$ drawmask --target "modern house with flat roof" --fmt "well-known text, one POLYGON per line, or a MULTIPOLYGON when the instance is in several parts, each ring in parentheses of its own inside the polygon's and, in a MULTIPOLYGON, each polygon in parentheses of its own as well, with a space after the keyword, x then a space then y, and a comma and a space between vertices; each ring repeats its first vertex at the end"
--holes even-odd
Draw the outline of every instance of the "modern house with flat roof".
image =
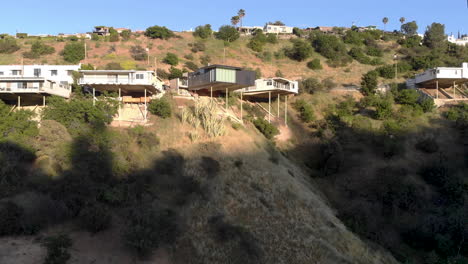
POLYGON ((203 67, 194 72, 188 73, 188 89, 194 91, 202 90, 213 91, 233 91, 255 85, 255 72, 253 71, 244 70, 240 67, 236 67, 223 65, 211 65, 209 66, 203 67))
POLYGON ((451 43, 462 46, 468 46, 468 36, 464 36, 460 38, 457 38, 453 35, 451 35, 447 37, 447 40, 451 43))
POLYGON ((265 27, 257 26, 241 26, 243 27, 238 27, 237 30, 241 33, 239 34, 247 35, 251 35, 257 30, 263 30, 264 28, 265 27))
POLYGON ((14 102, 21 106, 21 101, 24 104, 42 104, 45 100, 46 96, 54 95, 69 98, 71 93, 71 85, 73 82, 73 72, 79 69, 81 65, 0 65, 0 99, 10 103, 14 102))
POLYGON ((289 80, 281 77, 274 77, 270 78, 257 79, 255 82, 255 85, 236 91, 237 92, 242 92, 245 97, 258 98, 267 98, 271 96, 275 97, 279 95, 285 95, 298 94, 298 82, 289 80))
POLYGON ((435 99, 446 100, 464 100, 468 99, 468 92, 465 85, 468 83, 468 63, 464 62, 461 67, 439 67, 427 70, 425 72, 415 75, 415 77, 407 80, 406 84, 408 88, 418 89, 422 93, 435 99))

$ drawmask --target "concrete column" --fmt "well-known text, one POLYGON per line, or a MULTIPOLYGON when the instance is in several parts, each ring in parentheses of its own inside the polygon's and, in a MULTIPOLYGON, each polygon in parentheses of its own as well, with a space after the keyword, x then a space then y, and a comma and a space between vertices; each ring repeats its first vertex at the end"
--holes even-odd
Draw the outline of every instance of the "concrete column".
POLYGON ((269 101, 268 116, 268 122, 271 123, 271 91, 268 92, 269 96, 269 101))
POLYGON ((437 79, 436 81, 436 99, 438 99, 439 85, 437 84, 439 84, 437 79))
POLYGON ((18 100, 17 104, 18 108, 21 108, 21 98, 22 97, 18 96, 18 100))
POLYGON ((213 89, 211 85, 210 90, 210 102, 213 103, 213 89))
POLYGON ((95 93, 95 88, 93 88, 93 106, 95 106, 95 98, 96 100, 95 93))
POLYGON ((43 105, 45 108, 46 104, 46 99, 44 95, 43 97, 43 105))
POLYGON ((121 92, 121 88, 119 88, 118 93, 119 107, 118 111, 119 119, 121 119, 122 101, 121 92))

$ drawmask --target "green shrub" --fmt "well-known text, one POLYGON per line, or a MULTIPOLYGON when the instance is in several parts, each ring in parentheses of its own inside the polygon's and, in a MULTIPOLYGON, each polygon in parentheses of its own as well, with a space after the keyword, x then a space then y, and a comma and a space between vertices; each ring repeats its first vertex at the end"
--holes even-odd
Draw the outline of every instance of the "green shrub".
POLYGON ((309 123, 315 120, 315 115, 312 106, 306 102, 302 99, 300 99, 295 102, 294 106, 297 111, 299 111, 302 122, 309 123))
POLYGON ((365 95, 370 95, 375 94, 376 88, 377 90, 378 80, 378 72, 374 70, 363 75, 362 79, 361 80, 361 92, 365 95))
POLYGON ((373 46, 369 46, 371 47, 367 47, 366 54, 370 56, 378 57, 382 57, 383 56, 383 52, 380 48, 373 46))
POLYGON ((310 69, 315 70, 321 70, 322 68, 322 66, 320 62, 320 59, 314 59, 312 60, 307 63, 307 67, 310 69))
POLYGON ((122 38, 122 40, 127 41, 131 38, 131 31, 129 30, 123 30, 120 34, 120 35, 122 38))
POLYGON ((423 152, 428 153, 434 153, 438 151, 439 150, 439 146, 435 138, 433 137, 428 137, 418 141, 415 145, 415 148, 423 152))
POLYGON ((424 98, 419 102, 422 109, 425 113, 432 112, 436 107, 432 98, 424 98))
POLYGON ((155 39, 157 38, 166 40, 172 37, 175 37, 175 35, 172 31, 165 27, 156 26, 152 26, 152 27, 147 28, 144 35, 150 38, 155 39))
POLYGON ((43 55, 53 54, 55 52, 55 48, 44 44, 40 41, 35 41, 32 45, 30 51, 23 54, 25 58, 29 58, 31 59, 38 58, 43 55))
POLYGON ((273 44, 274 44, 278 43, 278 39, 276 34, 270 33, 269 32, 266 36, 266 42, 273 44))
MULTIPOLYGON (((93 106, 93 101, 89 99, 75 97, 68 101, 59 97, 50 97, 48 100, 48 106, 42 111, 42 120, 54 120, 64 125, 65 127, 70 128, 78 126, 81 124, 90 124, 96 126, 103 126, 106 124, 110 124, 115 114, 117 114, 118 106, 117 101, 110 99, 101 98, 101 100, 96 101, 95 106, 93 106)), ((71 132, 76 132, 72 130, 71 132)))
POLYGON ((68 251, 72 244, 72 240, 66 235, 59 235, 53 236, 46 238, 44 244, 47 250, 47 254, 43 264, 63 264, 67 263, 71 256, 68 251))
POLYGON ((301 39, 292 39, 291 42, 293 43, 293 47, 285 50, 285 55, 289 57, 291 59, 298 61, 303 61, 311 56, 311 55, 313 51, 312 46, 307 42, 301 39))
POLYGON ((193 36, 198 37, 203 39, 207 39, 207 38, 211 37, 211 36, 213 32, 210 24, 207 24, 203 26, 198 26, 196 27, 194 33, 193 31, 193 36))
POLYGON ((97 233, 105 230, 109 228, 111 224, 112 220, 112 216, 110 210, 106 206, 98 204, 92 204, 83 208, 80 212, 78 219, 80 226, 88 231, 92 233, 97 233))
POLYGON ((390 99, 386 98, 379 99, 375 106, 376 107, 376 111, 375 114, 377 119, 383 120, 388 118, 392 116, 393 111, 392 110, 393 103, 390 99))
POLYGON ((131 211, 128 216, 128 221, 124 235, 124 239, 127 246, 136 252, 140 256, 147 256, 153 250, 157 248, 162 244, 169 244, 173 243, 178 233, 178 228, 176 224, 176 216, 174 212, 169 210, 156 210, 144 207, 146 208, 138 208, 131 211))
POLYGON ((191 61, 189 61, 187 62, 183 65, 189 69, 189 70, 194 71, 198 70, 199 66, 198 68, 198 65, 191 61))
POLYGON ((273 125, 271 124, 266 120, 262 118, 256 118, 253 122, 253 123, 258 130, 268 139, 273 139, 278 133, 279 135, 279 130, 273 125))
POLYGON ((139 45, 135 46, 133 46, 130 48, 130 52, 131 56, 134 60, 141 61, 143 61, 147 59, 148 58, 148 54, 146 50, 142 47, 139 45))
POLYGON ((405 89, 401 91, 400 91, 396 99, 397 102, 401 104, 405 104, 413 106, 417 104, 418 102, 419 97, 419 93, 414 89, 405 89))
POLYGON ((15 39, 11 37, 7 37, 3 38, 0 38, 0 55, 1 53, 6 54, 10 54, 15 52, 19 50, 20 48, 20 47, 15 39))
POLYGON ((332 35, 326 35, 321 33, 311 37, 312 45, 316 51, 329 60, 329 64, 334 67, 345 66, 351 62, 352 58, 347 54, 347 50, 345 44, 341 40, 336 37, 332 35))
POLYGON ((157 70, 157 76, 163 79, 169 79, 170 75, 168 72, 163 69, 159 68, 157 70))
POLYGON ((3 217, 0 217, 0 236, 9 236, 22 234, 23 230, 21 225, 21 221, 23 216, 23 209, 19 207, 19 206, 12 202, 6 202, 0 205, 0 215, 3 217))
POLYGON ((109 41, 112 42, 118 42, 120 38, 119 34, 115 29, 111 27, 109 30, 109 41))
POLYGON ((224 25, 219 28, 218 32, 215 33, 215 38, 223 40, 227 42, 232 42, 236 40, 240 37, 240 34, 235 27, 227 25, 224 25))
POLYGON ((200 41, 197 41, 197 42, 189 44, 190 47, 191 45, 191 51, 194 53, 196 53, 200 51, 202 52, 206 50, 206 46, 204 42, 200 41))
POLYGON ((322 84, 318 79, 311 77, 308 78, 304 80, 299 83, 299 88, 300 92, 304 92, 312 94, 318 91, 322 91, 324 88, 322 84))
POLYGON ((376 71, 380 74, 378 75, 384 78, 389 79, 395 78, 395 66, 393 65, 387 65, 377 68, 376 71))
POLYGON ((80 42, 73 42, 65 45, 64 49, 61 53, 65 61, 72 63, 77 63, 84 59, 85 57, 85 51, 84 44, 80 42))
POLYGON ((165 57, 163 58, 163 62, 172 66, 174 66, 178 65, 179 61, 179 59, 176 54, 172 53, 167 53, 165 57))
POLYGON ((264 45, 265 44, 257 39, 253 38, 248 42, 247 47, 248 47, 254 51, 259 52, 261 52, 263 49, 264 45))
POLYGON ((322 86, 326 89, 329 90, 337 86, 338 85, 334 82, 332 77, 330 77, 323 79, 321 82, 322 86))
POLYGON ((193 54, 188 54, 184 55, 184 58, 188 60, 193 61, 194 59, 194 58, 193 54))
POLYGON ((170 71, 168 75, 168 79, 172 79, 179 78, 183 77, 183 73, 182 70, 179 69, 171 66, 170 71))
POLYGON ((172 109, 171 105, 168 100, 164 97, 160 99, 152 99, 148 107, 149 112, 162 118, 167 118, 171 117, 172 113, 172 109))
POLYGON ((37 126, 37 122, 32 120, 35 114, 28 110, 24 110, 10 111, 11 108, 0 100, 0 141, 7 139, 8 140, 12 140, 16 142, 25 142, 37 135, 38 131, 37 126))

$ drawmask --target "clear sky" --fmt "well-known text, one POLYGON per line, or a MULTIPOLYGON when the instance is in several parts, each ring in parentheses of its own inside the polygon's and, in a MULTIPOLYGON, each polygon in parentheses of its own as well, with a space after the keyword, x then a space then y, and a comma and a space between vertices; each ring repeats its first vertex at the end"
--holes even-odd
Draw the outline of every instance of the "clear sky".
POLYGON ((268 21, 282 20, 287 25, 300 27, 329 26, 351 26, 354 21, 357 26, 375 25, 383 29, 382 18, 388 16, 387 30, 399 29, 400 25, 399 18, 403 16, 408 21, 416 20, 419 26, 419 32, 424 33, 426 26, 434 21, 445 24, 447 34, 460 32, 468 34, 468 13, 467 0, 344 0, 278 0, 242 0, 224 1, 200 0, 196 1, 176 0, 76 0, 48 0, 44 1, 30 0, 17 0, 15 1, 2 1, 0 16, 0 33, 8 33, 13 34, 17 31, 32 34, 48 34, 90 32, 95 25, 105 25, 117 27, 129 27, 134 30, 139 29, 145 29, 149 26, 156 25, 166 26, 174 31, 188 30, 202 24, 211 24, 215 30, 221 25, 230 23, 230 19, 241 8, 247 10, 243 25, 252 26, 257 25, 262 26, 268 21))

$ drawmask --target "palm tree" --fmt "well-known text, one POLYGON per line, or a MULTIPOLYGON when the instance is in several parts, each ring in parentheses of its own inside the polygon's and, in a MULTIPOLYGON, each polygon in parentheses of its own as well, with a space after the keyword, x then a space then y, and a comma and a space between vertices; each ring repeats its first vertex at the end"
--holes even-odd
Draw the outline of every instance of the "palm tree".
POLYGON ((238 16, 240 19, 240 25, 242 28, 242 22, 244 16, 245 18, 246 13, 245 15, 245 11, 244 9, 240 9, 238 12, 238 16))
POLYGON ((231 18, 231 22, 234 27, 239 23, 240 19, 240 17, 238 16, 234 16, 231 18))
POLYGON ((384 31, 386 31, 386 25, 389 21, 388 17, 384 17, 382 21, 384 24, 384 31))
POLYGON ((405 17, 401 17, 399 20, 401 24, 405 23, 406 20, 405 17))
MULTIPOLYGON (((404 24, 406 20, 405 17, 401 17, 399 20, 402 25, 404 24)), ((399 30, 402 31, 402 29, 399 30)))

